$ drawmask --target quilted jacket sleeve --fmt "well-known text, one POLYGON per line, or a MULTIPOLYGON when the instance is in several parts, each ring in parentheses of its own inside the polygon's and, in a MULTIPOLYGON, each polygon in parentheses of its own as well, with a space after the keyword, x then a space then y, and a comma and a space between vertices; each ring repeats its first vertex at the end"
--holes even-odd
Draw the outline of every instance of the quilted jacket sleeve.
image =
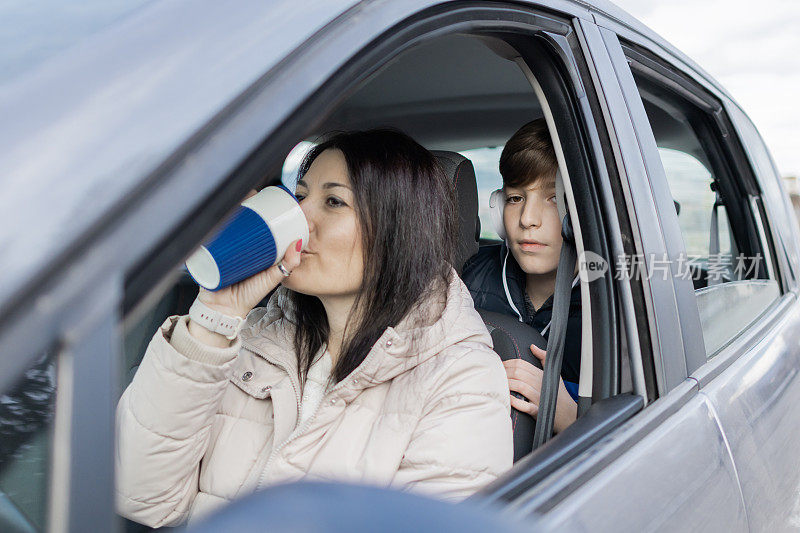
POLYGON ((510 415, 509 393, 505 371, 497 355, 486 347, 477 349, 470 349, 451 364, 432 388, 433 392, 409 444, 393 484, 448 500, 458 501, 467 497, 509 469, 513 461, 513 439, 510 415))
POLYGON ((185 519, 198 492, 199 465, 209 444, 211 426, 228 381, 228 373, 242 343, 238 340, 229 348, 215 348, 202 344, 188 333, 187 317, 172 316, 166 320, 151 341, 136 375, 120 399, 117 410, 117 453, 116 458, 117 504, 120 514, 152 527, 178 524, 185 519))

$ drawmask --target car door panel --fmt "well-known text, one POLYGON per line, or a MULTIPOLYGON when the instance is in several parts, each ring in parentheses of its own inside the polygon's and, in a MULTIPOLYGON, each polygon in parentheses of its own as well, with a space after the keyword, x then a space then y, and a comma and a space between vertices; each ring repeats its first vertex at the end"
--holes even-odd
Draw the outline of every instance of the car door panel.
POLYGON ((782 319, 772 323, 771 327, 755 346, 743 353, 727 368, 701 389, 701 393, 708 398, 718 415, 728 440, 737 468, 751 528, 758 531, 795 529, 800 527, 800 460, 795 444, 800 440, 800 420, 795 416, 800 398, 800 306, 793 293, 785 297, 791 300, 790 306, 781 306, 782 319))
POLYGON ((747 531, 747 520, 733 462, 724 437, 708 398, 698 394, 696 381, 689 379, 615 432, 519 498, 512 506, 517 513, 543 515, 547 531, 747 531))
POLYGON ((747 522, 733 464, 722 433, 707 399, 698 395, 610 465, 599 475, 581 487, 552 511, 552 530, 619 531, 748 531, 747 522))

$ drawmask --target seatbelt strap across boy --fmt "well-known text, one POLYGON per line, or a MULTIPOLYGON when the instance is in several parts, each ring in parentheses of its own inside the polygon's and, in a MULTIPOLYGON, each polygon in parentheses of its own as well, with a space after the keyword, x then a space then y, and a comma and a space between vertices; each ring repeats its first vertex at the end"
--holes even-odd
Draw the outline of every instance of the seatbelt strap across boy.
POLYGON ((547 354, 544 365, 541 392, 533 445, 534 450, 544 443, 552 436, 561 369, 564 353, 566 333, 574 272, 577 259, 577 253, 568 213, 562 220, 562 244, 556 277, 552 316, 547 346, 547 354))

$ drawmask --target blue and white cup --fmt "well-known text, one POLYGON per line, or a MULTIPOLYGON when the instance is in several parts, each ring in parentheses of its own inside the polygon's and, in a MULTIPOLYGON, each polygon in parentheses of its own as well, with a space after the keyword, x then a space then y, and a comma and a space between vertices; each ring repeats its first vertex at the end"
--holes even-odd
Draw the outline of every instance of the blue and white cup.
POLYGON ((239 209, 209 242, 203 245, 187 259, 186 266, 193 279, 201 286, 211 291, 216 291, 248 278, 278 263, 291 243, 302 238, 304 246, 308 241, 309 233, 307 221, 294 195, 283 186, 269 186, 244 201, 239 209))

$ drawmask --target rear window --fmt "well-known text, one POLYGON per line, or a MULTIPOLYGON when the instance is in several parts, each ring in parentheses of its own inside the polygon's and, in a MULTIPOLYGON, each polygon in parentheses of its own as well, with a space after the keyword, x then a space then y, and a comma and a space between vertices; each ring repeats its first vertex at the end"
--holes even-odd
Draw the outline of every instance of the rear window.
MULTIPOLYGON (((475 171, 478 191, 479 213, 481 228, 481 239, 494 240, 500 240, 492 225, 489 209, 489 198, 492 191, 502 187, 502 178, 499 172, 499 160, 504 146, 492 146, 460 151, 459 153, 472 161, 475 171)), ((302 141, 292 149, 285 160, 281 174, 281 183, 294 192, 299 167, 304 157, 316 144, 309 141, 302 141)))
POLYGON ((491 220, 489 208, 489 197, 494 190, 502 187, 502 178, 499 171, 499 161, 503 148, 502 146, 486 147, 460 151, 459 153, 472 161, 475 171, 477 183, 479 207, 479 214, 481 229, 481 239, 500 240, 499 236, 494 230, 491 220))

